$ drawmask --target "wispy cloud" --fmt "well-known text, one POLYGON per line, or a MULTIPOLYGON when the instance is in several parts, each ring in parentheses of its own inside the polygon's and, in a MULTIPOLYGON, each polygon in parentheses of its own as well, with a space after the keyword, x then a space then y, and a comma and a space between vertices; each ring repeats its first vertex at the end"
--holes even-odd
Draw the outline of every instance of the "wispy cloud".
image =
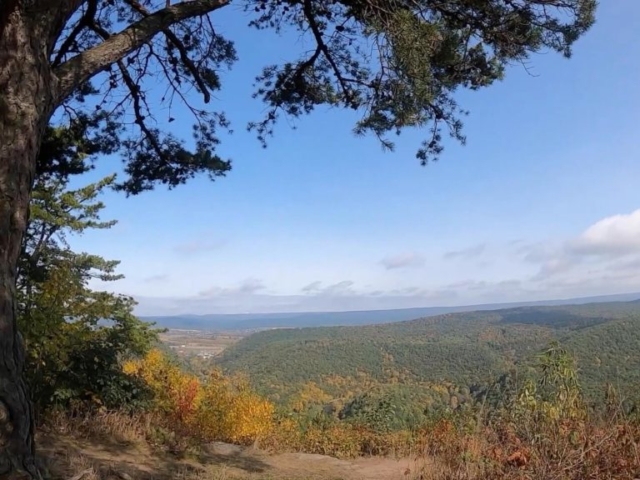
POLYGON ((312 288, 306 290, 305 294, 291 295, 279 295, 263 290, 260 283, 246 282, 241 285, 225 288, 215 287, 199 293, 197 296, 177 298, 162 298, 138 297, 139 305, 137 313, 141 315, 150 315, 226 313, 308 312, 387 309, 398 308, 412 308, 436 304, 448 303, 457 298, 457 292, 450 290, 430 290, 419 287, 411 287, 394 290, 369 290, 357 287, 356 283, 346 280, 324 286, 313 281, 312 288))
POLYGON ((197 294, 201 297, 213 298, 211 297, 228 297, 253 295, 266 289, 266 287, 261 280, 253 278, 247 278, 238 284, 237 286, 224 288, 220 287, 213 287, 202 291, 197 294))
POLYGON ((547 300, 585 296, 613 294, 640 290, 640 276, 636 270, 630 270, 613 272, 599 271, 597 275, 587 276, 548 278, 542 282, 533 282, 529 279, 512 279, 492 282, 484 280, 469 280, 448 284, 433 288, 425 288, 417 286, 383 290, 369 290, 358 288, 354 282, 347 281, 335 283, 314 289, 312 293, 293 295, 277 295, 264 290, 259 282, 245 282, 235 287, 210 289, 192 297, 164 298, 137 297, 140 305, 136 312, 141 315, 151 315, 229 313, 308 312, 388 309, 514 302, 547 300))
POLYGON ((321 294, 328 296, 342 296, 356 293, 353 288, 355 282, 346 280, 328 286, 321 290, 321 294))
POLYGON ((578 235, 561 242, 541 242, 521 245, 516 252, 525 262, 538 266, 540 271, 531 279, 539 283, 564 276, 566 281, 570 280, 575 284, 580 284, 580 277, 585 280, 598 274, 598 278, 609 277, 616 272, 626 269, 625 265, 640 264, 640 209, 628 214, 614 215, 595 222, 578 235))
POLYGON ((473 259, 478 257, 484 253, 486 249, 486 245, 483 243, 465 249, 449 251, 444 254, 443 257, 448 260, 455 259, 464 259, 468 260, 473 259))
POLYGON ((417 252, 408 252, 386 257, 379 262, 388 270, 408 268, 414 268, 423 267, 425 264, 425 258, 417 252))
MULTIPOLYGON (((465 249, 447 252, 444 257, 451 259, 475 259, 455 274, 442 275, 440 284, 434 276, 424 276, 420 271, 404 273, 399 279, 385 274, 378 279, 367 276, 363 284, 349 279, 328 281, 319 275, 310 282, 300 282, 300 287, 291 286, 285 291, 278 291, 277 278, 269 278, 268 286, 258 278, 251 276, 236 284, 215 286, 181 298, 146 299, 140 307, 141 311, 190 313, 291 312, 361 310, 529 301, 601 295, 640 291, 640 209, 628 214, 614 215, 594 222, 570 237, 534 241, 503 242, 492 245, 478 244, 465 249), (501 249, 501 258, 487 253, 491 247, 491 252, 501 249), (493 262, 486 268, 477 267, 484 260, 493 262)), ((379 263, 386 269, 396 269, 424 266, 426 260, 416 251, 387 257, 379 263)), ((163 274, 147 277, 148 282, 163 282, 163 274)), ((202 250, 192 244, 188 251, 202 250)))
MULTIPOLYGON (((240 285, 226 288, 216 288, 205 291, 194 297, 153 299, 153 298, 137 298, 140 302, 140 314, 207 313, 247 313, 335 311, 388 309, 471 304, 476 303, 503 302, 508 295, 510 300, 522 300, 532 293, 526 290, 519 280, 509 280, 501 282, 489 282, 472 280, 444 285, 437 288, 428 288, 416 286, 382 290, 376 290, 360 287, 354 282, 347 280, 333 283, 324 286, 320 281, 310 283, 311 288, 303 288, 306 294, 290 295, 279 295, 263 290, 261 282, 247 281, 240 285)), ((535 298, 545 297, 539 295, 535 298)))
POLYGON ((315 293, 321 290, 322 288, 322 282, 320 281, 314 281, 307 285, 300 290, 304 293, 315 293))
POLYGON ((224 240, 214 239, 208 239, 199 239, 174 246, 174 252, 184 255, 194 255, 221 249, 225 244, 224 240))
POLYGON ((347 280, 324 286, 323 287, 323 282, 319 281, 312 282, 301 289, 302 292, 309 295, 324 296, 340 296, 356 294, 355 290, 353 288, 355 284, 353 281, 347 280))
POLYGON ((167 281, 170 278, 168 274, 158 274, 156 275, 148 276, 143 279, 143 282, 148 283, 158 283, 167 281))

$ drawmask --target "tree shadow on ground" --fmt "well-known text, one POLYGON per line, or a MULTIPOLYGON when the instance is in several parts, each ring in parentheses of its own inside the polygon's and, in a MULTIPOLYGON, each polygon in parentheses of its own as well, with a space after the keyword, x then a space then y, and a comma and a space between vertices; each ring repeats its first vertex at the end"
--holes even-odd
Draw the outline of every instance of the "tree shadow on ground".
MULTIPOLYGON (((182 480, 202 478, 213 469, 224 470, 232 470, 241 476, 259 473, 268 473, 271 467, 257 456, 244 454, 244 449, 234 448, 223 451, 205 448, 197 455, 179 457, 167 452, 154 452, 144 445, 118 443, 107 439, 75 439, 63 437, 45 437, 39 440, 39 452, 51 479, 69 479, 81 472, 92 470, 92 474, 87 476, 86 480, 151 480, 178 479, 182 480)), ((217 478, 208 474, 206 478, 217 478)))

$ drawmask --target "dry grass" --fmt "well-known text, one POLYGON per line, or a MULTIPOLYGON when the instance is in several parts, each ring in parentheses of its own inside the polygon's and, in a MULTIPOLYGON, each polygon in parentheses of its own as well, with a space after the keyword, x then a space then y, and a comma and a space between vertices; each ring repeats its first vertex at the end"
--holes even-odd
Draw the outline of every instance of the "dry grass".
MULTIPOLYGON (((116 462, 105 464, 93 461, 83 455, 75 453, 67 456, 50 469, 53 474, 52 479, 79 480, 308 480, 312 479, 304 476, 284 476, 276 473, 256 474, 239 474, 230 470, 224 466, 210 465, 195 468, 191 465, 178 465, 175 469, 141 473, 129 473, 116 462)), ((343 480, 339 477, 332 476, 322 480, 343 480)), ((317 480, 317 476, 312 477, 317 480)))
POLYGON ((640 476, 640 424, 619 420, 618 422, 596 421, 564 421, 535 423, 524 420, 521 424, 500 424, 472 433, 464 433, 449 425, 431 433, 425 450, 418 460, 409 478, 413 480, 586 480, 637 480, 640 476))
POLYGON ((47 468, 52 478, 63 478, 77 480, 107 480, 106 472, 98 464, 87 457, 74 451, 70 451, 50 462, 47 468))
MULTIPOLYGON (((312 478, 318 480, 318 476, 279 474, 277 467, 262 462, 261 456, 210 455, 204 449, 196 455, 187 455, 163 444, 161 449, 148 441, 150 434, 154 427, 148 417, 136 419, 124 414, 112 413, 98 413, 94 415, 68 415, 61 411, 48 416, 46 425, 39 432, 39 442, 43 472, 47 473, 46 478, 70 480, 281 480, 306 480, 312 478)), ((173 439, 165 440, 175 447, 173 439)), ((325 480, 338 480, 334 475, 325 480)), ((309 466, 300 464, 302 471, 309 466)))
MULTIPOLYGON (((127 464, 119 461, 116 454, 111 459, 99 458, 90 458, 91 452, 84 454, 74 450, 71 450, 64 455, 58 455, 53 459, 49 459, 47 470, 51 479, 80 480, 158 480, 162 479, 189 480, 239 480, 237 476, 230 476, 225 467, 211 466, 194 467, 193 465, 177 463, 169 469, 160 461, 161 466, 155 471, 135 471, 127 464)), ((148 458, 141 458, 140 463, 149 462, 148 458)))
POLYGON ((46 432, 77 437, 98 438, 107 438, 113 441, 126 444, 145 443, 149 434, 153 420, 152 415, 130 415, 120 412, 72 413, 72 412, 56 410, 48 413, 43 423, 42 429, 46 432))
MULTIPOLYGON (((283 424, 277 434, 261 443, 261 447, 276 451, 316 453, 345 458, 372 455, 411 458, 415 461, 404 477, 409 480, 637 480, 640 476, 640 421, 625 418, 621 408, 600 417, 586 413, 577 417, 554 419, 535 414, 509 414, 494 420, 485 418, 469 429, 469 422, 441 421, 413 434, 406 432, 383 435, 345 424, 307 430, 304 436, 295 423, 283 424)), ((122 477, 123 468, 113 464, 116 459, 127 468, 141 462, 136 456, 142 452, 146 455, 147 467, 136 479, 176 478, 180 480, 212 480, 284 478, 269 474, 269 466, 254 456, 232 459, 230 471, 222 467, 219 458, 197 465, 184 459, 188 444, 184 438, 170 435, 160 438, 158 434, 164 432, 150 415, 133 416, 115 412, 74 415, 64 412, 55 412, 48 416, 45 430, 51 437, 74 437, 82 447, 80 453, 69 450, 53 465, 62 478, 68 479, 80 472, 86 472, 82 480, 130 479, 122 477), (99 439, 101 444, 118 443, 118 447, 107 461, 96 462, 84 454, 90 439, 99 439), (161 444, 162 450, 149 446, 161 444), (151 476, 152 469, 161 472, 151 476), (121 457, 130 457, 124 464, 121 457)))

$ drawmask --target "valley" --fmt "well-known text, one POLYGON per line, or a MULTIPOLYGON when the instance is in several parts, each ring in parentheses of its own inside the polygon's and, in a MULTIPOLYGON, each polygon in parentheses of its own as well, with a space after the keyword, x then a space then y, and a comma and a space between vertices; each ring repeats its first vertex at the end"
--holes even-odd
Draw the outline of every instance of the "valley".
POLYGON ((159 339, 175 353, 179 356, 190 357, 198 357, 206 360, 218 356, 227 348, 248 335, 248 333, 236 332, 213 332, 194 330, 169 329, 159 335, 159 339))
POLYGON ((426 406, 458 406, 473 400, 473 395, 505 373, 516 371, 524 377, 533 369, 540 353, 554 341, 559 342, 576 358, 583 390, 590 401, 598 402, 609 382, 630 396, 640 380, 640 302, 608 302, 583 305, 540 306, 485 311, 454 313, 402 322, 366 326, 301 328, 264 331, 245 337, 227 348, 213 361, 226 371, 247 373, 254 387, 276 403, 290 405, 305 402, 340 409, 360 395, 390 398, 402 409, 405 423, 420 416, 426 406))

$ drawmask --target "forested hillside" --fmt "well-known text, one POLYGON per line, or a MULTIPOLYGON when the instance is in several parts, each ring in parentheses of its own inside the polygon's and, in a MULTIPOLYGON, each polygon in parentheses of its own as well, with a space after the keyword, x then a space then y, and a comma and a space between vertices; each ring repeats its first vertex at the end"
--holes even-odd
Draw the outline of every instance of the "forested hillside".
POLYGON ((530 307, 450 314, 398 323, 358 327, 341 327, 286 329, 261 332, 248 337, 225 351, 219 362, 227 370, 248 372, 255 386, 262 392, 282 403, 294 402, 305 396, 328 401, 374 391, 384 391, 385 395, 422 397, 422 405, 451 401, 452 393, 463 402, 475 388, 489 383, 502 374, 515 369, 524 375, 532 365, 540 352, 555 340, 568 348, 578 361, 581 382, 590 398, 596 401, 609 381, 622 391, 640 378, 640 302, 620 302, 568 306, 530 307))

